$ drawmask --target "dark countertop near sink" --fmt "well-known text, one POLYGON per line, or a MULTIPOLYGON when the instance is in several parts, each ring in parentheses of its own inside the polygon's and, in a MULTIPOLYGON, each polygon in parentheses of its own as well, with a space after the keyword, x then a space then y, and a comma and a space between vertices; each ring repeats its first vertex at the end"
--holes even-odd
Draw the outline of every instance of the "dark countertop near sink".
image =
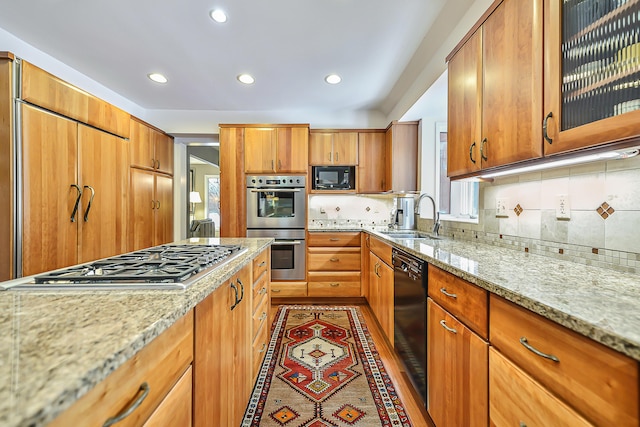
POLYGON ((20 291, 0 291, 0 426, 42 426, 48 423, 169 327, 253 259, 272 243, 274 239, 204 238, 188 240, 176 243, 210 244, 241 244, 249 250, 221 266, 185 290, 20 291))
POLYGON ((310 228, 309 232, 366 231, 395 247, 401 249, 453 274, 598 342, 640 361, 640 276, 598 267, 594 267, 470 241, 445 238, 439 240, 394 238, 382 233, 380 229, 351 227, 347 228, 325 227, 321 228, 310 228))

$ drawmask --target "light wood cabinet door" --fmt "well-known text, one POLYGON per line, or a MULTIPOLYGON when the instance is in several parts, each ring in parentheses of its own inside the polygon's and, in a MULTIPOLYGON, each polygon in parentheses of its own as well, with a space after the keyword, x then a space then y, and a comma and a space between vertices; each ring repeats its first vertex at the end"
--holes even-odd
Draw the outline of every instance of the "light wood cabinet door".
POLYGON ((393 346, 394 342, 394 323, 393 306, 394 302, 393 283, 393 269, 382 261, 381 259, 372 252, 369 253, 369 279, 370 277, 369 289, 370 305, 375 315, 390 344, 393 346))
POLYGON ((289 173, 306 173, 308 169, 309 145, 309 131, 308 127, 285 127, 283 128, 277 128, 277 155, 276 168, 278 172, 289 173))
POLYGON ((358 165, 358 132, 335 132, 333 140, 333 164, 338 165, 358 165))
POLYGON ((385 167, 385 177, 386 191, 417 191, 418 142, 418 122, 399 122, 395 121, 387 128, 385 138, 386 142, 385 167))
POLYGON ((154 215, 154 245, 158 245, 173 242, 173 178, 156 173, 155 177, 155 197, 156 205, 154 215))
POLYGON ((220 223, 220 237, 246 237, 246 197, 246 184, 244 171, 244 128, 236 127, 220 127, 220 212, 221 216, 220 223))
POLYGON ((309 139, 309 165, 333 165, 333 139, 334 133, 328 132, 311 132, 309 139))
POLYGON ((173 173, 174 149, 173 138, 165 134, 152 129, 151 132, 151 136, 154 148, 155 169, 160 172, 172 175, 173 173))
POLYGON ((154 214, 156 206, 154 173, 150 171, 134 168, 130 168, 130 181, 131 191, 129 220, 130 224, 129 243, 131 251, 137 250, 149 247, 154 245, 154 214))
POLYGON ((253 384, 252 365, 252 345, 253 341, 251 331, 253 312, 251 298, 252 293, 251 272, 251 265, 242 269, 235 277, 235 282, 240 291, 239 301, 235 308, 231 310, 233 330, 233 365, 232 376, 234 383, 234 397, 231 404, 233 408, 233 421, 230 425, 240 425, 250 396, 253 384))
POLYGON ((74 212, 74 208, 82 187, 72 187, 78 183, 77 123, 36 108, 22 104, 21 109, 22 118, 23 194, 23 231, 22 235, 23 247, 23 266, 22 274, 26 276, 77 264, 78 256, 78 224, 82 219, 79 212, 74 212))
POLYGON ((126 234, 128 165, 126 161, 128 148, 127 142, 123 139, 84 125, 79 125, 78 132, 80 175, 79 183, 84 191, 78 211, 79 237, 80 248, 78 262, 82 263, 127 252, 126 234))
POLYGON ((483 65, 482 129, 483 139, 480 144, 483 169, 542 157, 542 93, 543 29, 542 0, 523 1, 515 0, 505 0, 488 18, 482 25, 483 65))
POLYGON ((484 427, 488 425, 488 351, 489 345, 428 297, 427 303, 428 329, 427 337, 428 395, 428 411, 436 426, 484 427))
POLYGON ((148 126, 141 122, 132 118, 130 121, 130 158, 131 166, 139 167, 143 168, 154 169, 156 164, 155 162, 154 145, 151 136, 151 130, 148 126))
POLYGON ((364 132, 358 134, 358 164, 356 177, 357 181, 356 185, 358 193, 377 193, 384 192, 386 188, 385 170, 386 164, 386 155, 385 150, 386 144, 385 133, 381 132, 364 132))
POLYGON ((188 427, 192 426, 192 369, 190 366, 169 393, 143 425, 145 427, 166 427, 179 426, 188 427))
POLYGON ((276 155, 277 133, 276 129, 272 128, 245 128, 244 133, 244 169, 246 173, 270 173, 276 171, 276 155))
POLYGON ((448 89, 447 172, 448 176, 458 176, 478 171, 481 166, 481 159, 480 148, 482 136, 482 31, 478 30, 472 36, 461 48, 449 62, 448 67, 448 89))
POLYGON ((495 348, 491 347, 489 351, 490 362, 490 420, 492 426, 500 427, 521 426, 534 427, 557 426, 588 427, 593 426, 563 402, 554 396, 547 390, 498 352, 495 348))

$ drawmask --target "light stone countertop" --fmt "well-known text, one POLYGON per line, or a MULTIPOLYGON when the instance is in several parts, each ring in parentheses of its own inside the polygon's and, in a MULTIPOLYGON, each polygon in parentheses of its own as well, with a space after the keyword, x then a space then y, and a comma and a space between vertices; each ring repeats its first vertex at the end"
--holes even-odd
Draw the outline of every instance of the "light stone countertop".
POLYGON ((380 232, 381 228, 347 227, 341 228, 335 227, 309 228, 309 232, 366 231, 395 247, 403 250, 476 285, 545 317, 591 339, 640 361, 640 275, 618 272, 613 270, 585 265, 474 242, 444 238, 439 240, 423 239, 404 239, 394 238, 380 232))
POLYGON ((27 291, 0 291, 0 426, 43 426, 52 420, 190 310, 269 246, 274 239, 203 238, 176 243, 213 244, 240 244, 248 248, 246 252, 219 267, 185 290, 175 290, 27 291))

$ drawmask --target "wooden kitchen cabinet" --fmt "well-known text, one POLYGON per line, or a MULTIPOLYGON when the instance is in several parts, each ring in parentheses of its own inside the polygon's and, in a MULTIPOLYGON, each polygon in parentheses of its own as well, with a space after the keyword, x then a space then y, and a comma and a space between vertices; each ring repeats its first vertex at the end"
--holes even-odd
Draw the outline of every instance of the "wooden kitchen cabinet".
POLYGON ((267 248, 254 259, 252 265, 252 275, 253 279, 252 290, 252 331, 251 335, 252 339, 252 384, 256 380, 261 365, 264 358, 269 341, 270 333, 270 274, 270 248, 267 248))
POLYGON ((356 182, 357 193, 380 193, 386 191, 387 187, 386 182, 386 136, 385 132, 380 131, 376 132, 358 132, 358 156, 359 162, 357 167, 356 182))
POLYGON ((245 127, 244 132, 244 172, 249 173, 306 173, 308 166, 308 125, 295 126, 289 125, 285 127, 245 127))
POLYGON ((428 331, 427 335, 428 395, 427 409, 436 426, 488 426, 488 405, 489 399, 488 376, 488 354, 489 344, 468 328, 460 321, 437 304, 429 297, 427 303, 427 319, 428 331))
POLYGON ((406 122, 401 122, 393 121, 386 130, 385 135, 385 191, 400 192, 413 191, 417 191, 418 140, 418 121, 406 122))
POLYGON ((146 425, 159 426, 189 425, 172 422, 181 419, 190 419, 191 409, 191 366, 194 354, 194 312, 190 311, 92 389, 52 422, 48 427, 87 426, 101 426, 109 419, 125 412, 127 408, 134 407, 134 410, 116 425, 125 427, 146 425), (172 415, 167 417, 158 417, 168 412, 172 415), (147 396, 141 400, 146 388, 147 396), (133 405, 136 401, 140 401, 138 406, 133 405))
POLYGON ((220 167, 220 237, 246 237, 246 203, 247 195, 244 168, 244 128, 233 125, 220 125, 220 145, 219 149, 220 167))
POLYGON ((194 387, 193 391, 194 425, 206 427, 211 426, 237 426, 241 423, 250 395, 253 383, 251 322, 252 316, 251 293, 251 266, 247 266, 221 286, 196 306, 195 315, 194 387))
POLYGON ((130 150, 131 166, 160 172, 171 175, 173 174, 173 161, 174 155, 173 138, 132 116, 130 123, 130 150))
POLYGON ((638 47, 637 3, 632 1, 579 3, 556 0, 544 0, 545 51, 544 74, 544 110, 546 129, 544 148, 545 156, 626 140, 640 136, 640 103, 637 89, 638 75, 640 71, 640 51, 638 47), (582 22, 582 27, 570 24, 582 22), (628 35, 636 33, 636 39, 628 35))
POLYGON ((309 165, 358 165, 358 132, 352 131, 333 131, 311 130, 309 141, 309 165))
POLYGON ((505 0, 487 13, 485 21, 447 59, 449 65, 448 176, 461 177, 479 171, 542 157, 542 88, 543 31, 542 0, 531 1, 505 0))
POLYGON ((23 197, 23 253, 22 274, 26 276, 73 265, 126 252, 128 183, 127 168, 128 144, 126 140, 29 105, 21 104, 22 123, 23 197))
POLYGON ((173 181, 172 177, 143 169, 130 168, 130 176, 131 194, 129 220, 130 220, 129 247, 131 251, 167 243, 173 241, 173 181))
POLYGON ((369 267, 369 297, 368 301, 370 306, 389 342, 393 347, 394 343, 394 278, 392 264, 392 248, 387 244, 373 237, 370 237, 369 267))
MULTIPOLYGON (((598 426, 639 426, 638 363, 627 357, 495 295, 490 296, 490 341, 497 351, 525 373, 547 393, 564 402, 588 421, 598 426)), ((494 401, 492 388, 491 420, 497 424, 513 409, 502 407, 510 402, 494 401)), ((490 365, 491 384, 497 384, 497 393, 504 392, 505 382, 503 368, 490 365)), ((534 422, 538 416, 534 407, 521 408, 520 420, 534 422)), ((512 399, 516 402, 529 399, 530 388, 521 389, 511 389, 512 399)))
POLYGON ((323 297, 335 296, 340 297, 356 297, 361 295, 361 259, 360 232, 310 232, 308 236, 308 291, 308 296, 323 297))

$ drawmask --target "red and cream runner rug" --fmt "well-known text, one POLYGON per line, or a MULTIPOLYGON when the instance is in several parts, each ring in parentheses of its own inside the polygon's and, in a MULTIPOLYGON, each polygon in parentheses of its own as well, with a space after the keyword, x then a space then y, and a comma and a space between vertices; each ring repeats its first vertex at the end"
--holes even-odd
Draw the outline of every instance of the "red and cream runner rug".
POLYGON ((324 306, 280 306, 272 328, 272 337, 241 426, 336 427, 411 426, 395 388, 376 350, 359 309, 353 306, 332 307, 324 306))

